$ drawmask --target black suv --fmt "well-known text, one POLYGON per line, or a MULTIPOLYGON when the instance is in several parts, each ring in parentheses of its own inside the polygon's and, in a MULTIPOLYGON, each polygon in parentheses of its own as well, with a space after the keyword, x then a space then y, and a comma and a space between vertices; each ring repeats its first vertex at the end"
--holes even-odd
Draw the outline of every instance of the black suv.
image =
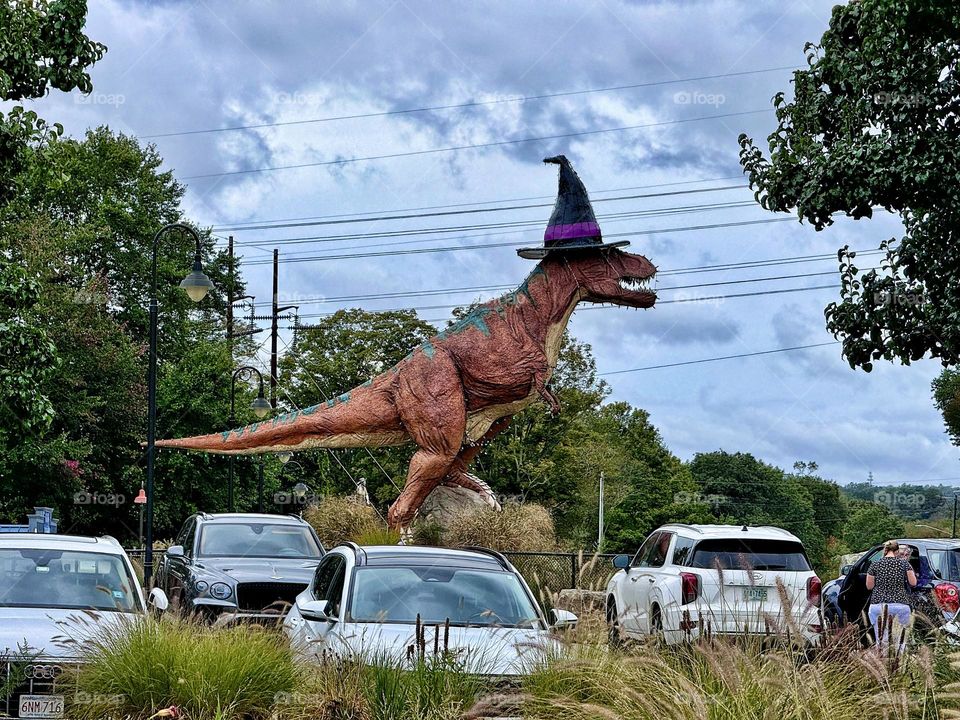
POLYGON ((155 583, 167 593, 173 606, 187 613, 200 613, 211 619, 227 621, 239 619, 278 618, 307 586, 325 550, 311 526, 299 517, 245 513, 213 514, 199 513, 188 518, 176 539, 176 543, 168 548, 159 566, 155 583))

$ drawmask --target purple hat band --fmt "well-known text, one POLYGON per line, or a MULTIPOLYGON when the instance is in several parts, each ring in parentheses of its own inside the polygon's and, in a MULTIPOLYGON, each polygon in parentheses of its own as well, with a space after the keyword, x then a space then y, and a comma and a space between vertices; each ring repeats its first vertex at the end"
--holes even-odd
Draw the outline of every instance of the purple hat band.
POLYGON ((600 239, 601 235, 599 224, 595 222, 582 222, 578 223, 557 225, 547 227, 544 234, 545 243, 582 238, 595 238, 600 239))

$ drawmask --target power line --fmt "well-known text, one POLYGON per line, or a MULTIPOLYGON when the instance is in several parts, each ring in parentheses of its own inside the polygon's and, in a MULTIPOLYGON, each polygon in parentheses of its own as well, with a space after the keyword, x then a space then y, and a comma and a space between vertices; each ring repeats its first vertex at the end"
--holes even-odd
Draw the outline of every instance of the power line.
POLYGON ((745 353, 672 363, 597 373, 601 376, 607 376, 659 369, 683 366, 727 360, 759 356, 837 345, 840 341, 831 341, 829 342, 812 344, 745 353))
MULTIPOLYGON (((220 226, 211 229, 217 232, 237 232, 257 230, 270 230, 274 229, 387 221, 476 214, 548 207, 553 207, 554 203, 537 203, 531 204, 432 212, 386 215, 349 219, 333 219, 313 220, 305 219, 299 222, 278 222, 252 225, 248 224, 220 226)), ((664 197, 748 188, 747 185, 740 184, 711 188, 705 188, 600 198, 594 198, 593 203, 664 197)))
MULTIPOLYGON (((337 303, 409 297, 425 297, 450 294, 460 294, 470 292, 488 292, 514 289, 516 285, 483 286, 388 293, 321 298, 301 299, 297 301, 298 306, 317 304, 337 303)), ((752 283, 837 275, 837 270, 819 272, 737 279, 712 282, 655 288, 657 292, 752 283)), ((433 309, 449 307, 455 307, 459 305, 447 305, 443 306, 432 306, 433 309)), ((866 271, 877 268, 862 268, 866 271)))
MULTIPOLYGON (((511 284, 455 287, 329 297, 321 296, 297 298, 297 304, 302 305, 411 297, 430 296, 471 292, 480 292, 510 290, 516 287, 516 283, 511 284)), ((814 255, 797 256, 711 265, 706 265, 668 270, 658 270, 657 276, 695 274, 722 271, 771 267, 836 259, 836 253, 814 255)), ((832 271, 825 273, 811 273, 762 279, 780 279, 806 277, 819 275, 832 274, 837 271, 832 271)), ((883 254, 884 250, 855 250, 860 257, 883 254)), ((709 283, 703 285, 730 284, 752 281, 750 280, 738 280, 722 283, 709 283)), ((660 288, 660 290, 669 289, 687 289, 694 286, 680 286, 672 288, 660 288)), ((255 305, 262 306, 271 304, 263 302, 255 305)))
MULTIPOLYGON (((338 242, 346 240, 359 240, 441 234, 478 230, 526 228, 543 228, 543 218, 480 223, 467 225, 439 226, 332 235, 303 236, 282 238, 271 240, 238 242, 237 246, 260 245, 266 243, 283 245, 338 242)), ((642 218, 668 216, 724 209, 749 208, 758 207, 753 200, 744 200, 681 206, 674 206, 623 211, 598 215, 600 221, 611 222, 642 218)))
MULTIPOLYGON (((747 297, 783 294, 825 289, 835 289, 837 285, 819 285, 813 286, 751 292, 721 295, 671 299, 657 301, 656 305, 697 302, 708 302, 747 297)), ((450 309, 463 306, 461 304, 441 305, 378 309, 374 312, 416 312, 424 310, 437 310, 450 309)), ((579 308, 578 312, 619 307, 615 305, 594 304, 587 307, 579 308)), ((316 313, 299 314, 299 318, 323 318, 332 316, 336 312, 316 313)), ((449 318, 443 318, 435 320, 423 320, 429 323, 441 322, 449 318)))
POLYGON ((560 139, 634 130, 711 120, 731 118, 773 112, 771 108, 743 111, 625 126, 581 131, 544 136, 521 138, 483 143, 444 147, 369 156, 346 158, 288 165, 274 166, 183 176, 181 180, 192 180, 214 178, 275 171, 347 164, 366 161, 399 158, 486 148, 507 146, 521 143, 560 139))
POLYGON ((516 96, 461 103, 335 116, 289 121, 277 121, 244 125, 149 134, 139 136, 145 139, 195 135, 320 123, 336 121, 351 120, 455 109, 461 109, 499 104, 529 102, 555 98, 626 90, 732 77, 746 76, 786 70, 796 70, 796 66, 782 66, 778 67, 693 77, 663 80, 616 86, 522 96, 516 96))
MULTIPOLYGON (((237 222, 234 226, 244 226, 257 223, 264 224, 353 217, 375 214, 392 213, 404 213, 422 211, 496 204, 500 203, 555 199, 555 195, 542 195, 513 198, 504 198, 493 200, 456 203, 385 210, 381 210, 313 216, 306 216, 268 220, 253 220, 245 222, 237 222)), ((665 187, 742 179, 742 174, 736 175, 702 179, 622 187, 591 191, 591 195, 613 192, 621 192, 644 189, 665 187)), ((219 231, 219 227, 213 229, 219 231)))
MULTIPOLYGON (((505 247, 522 247, 522 243, 510 242, 486 243, 481 245, 451 246, 432 248, 421 248, 402 250, 335 254, 285 259, 280 262, 293 263, 404 255, 482 250, 505 247)), ((789 217, 785 218, 769 218, 757 220, 689 226, 608 234, 603 235, 607 238, 643 236, 702 230, 786 222, 797 222, 796 218, 789 217)), ((267 260, 255 260, 245 263, 249 266, 267 264, 267 260)))

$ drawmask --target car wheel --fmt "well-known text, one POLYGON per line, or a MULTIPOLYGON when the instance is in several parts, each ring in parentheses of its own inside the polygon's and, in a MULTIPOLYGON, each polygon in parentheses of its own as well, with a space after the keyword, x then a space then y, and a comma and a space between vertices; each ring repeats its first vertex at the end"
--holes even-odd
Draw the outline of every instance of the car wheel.
POLYGON ((619 616, 615 600, 608 603, 606 616, 608 629, 608 643, 611 648, 618 649, 622 648, 624 644, 622 633, 619 623, 619 616))
POLYGON ((651 609, 650 634, 651 637, 656 644, 661 645, 665 643, 662 615, 659 605, 654 605, 651 609))

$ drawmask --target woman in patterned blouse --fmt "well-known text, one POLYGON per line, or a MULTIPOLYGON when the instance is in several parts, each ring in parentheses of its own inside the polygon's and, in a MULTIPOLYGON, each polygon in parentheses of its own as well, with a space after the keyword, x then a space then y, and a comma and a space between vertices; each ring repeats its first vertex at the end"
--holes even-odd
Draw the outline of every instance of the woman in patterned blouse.
POLYGON ((885 617, 895 617, 904 628, 910 624, 911 608, 906 586, 914 587, 917 583, 915 572, 908 561, 899 556, 899 543, 895 540, 890 540, 883 544, 884 552, 882 557, 872 563, 866 578, 866 588, 872 592, 868 614, 871 625, 875 628, 878 646, 882 650, 889 641, 889 623, 884 627, 878 626, 878 619, 882 625, 885 617))

